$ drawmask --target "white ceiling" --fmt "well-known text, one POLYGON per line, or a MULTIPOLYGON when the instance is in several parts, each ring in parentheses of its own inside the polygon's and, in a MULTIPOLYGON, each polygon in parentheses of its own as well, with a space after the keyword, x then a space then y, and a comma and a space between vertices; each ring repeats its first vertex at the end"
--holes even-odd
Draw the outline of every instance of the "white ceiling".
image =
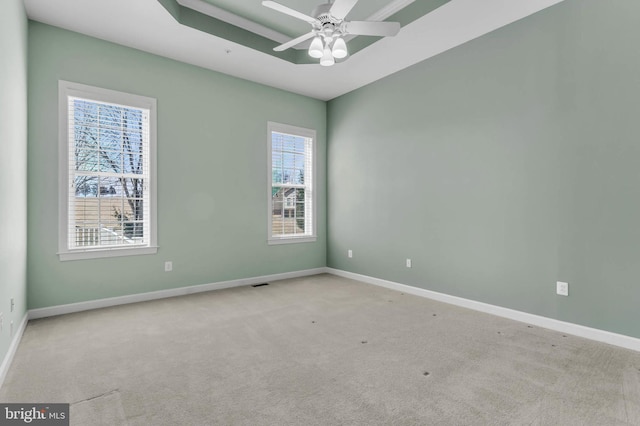
MULTIPOLYGON (((180 24, 155 0, 24 0, 29 18, 52 25, 248 80, 323 100, 328 100, 351 91, 550 6, 564 0, 452 0, 434 11, 403 27, 397 36, 385 38, 367 47, 343 62, 330 67, 322 67, 317 64, 295 64, 247 47, 180 24)), ((259 0, 236 0, 245 3, 254 3, 261 8, 259 0)))

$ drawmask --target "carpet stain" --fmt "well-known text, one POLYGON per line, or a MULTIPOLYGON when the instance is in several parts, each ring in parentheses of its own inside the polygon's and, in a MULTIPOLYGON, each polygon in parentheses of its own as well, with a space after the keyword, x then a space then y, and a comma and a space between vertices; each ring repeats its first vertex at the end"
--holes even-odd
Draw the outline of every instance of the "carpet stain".
POLYGON ((424 376, 428 376, 431 374, 428 372, 424 372, 423 374, 424 376))
POLYGON ((361 341, 362 345, 363 344, 369 343, 365 340, 361 341))

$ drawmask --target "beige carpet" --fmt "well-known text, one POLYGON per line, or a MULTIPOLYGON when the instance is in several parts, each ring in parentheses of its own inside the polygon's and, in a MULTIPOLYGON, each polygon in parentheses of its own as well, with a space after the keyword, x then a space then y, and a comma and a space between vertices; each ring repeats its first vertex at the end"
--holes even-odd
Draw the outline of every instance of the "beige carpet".
POLYGON ((30 321, 0 395, 0 402, 71 402, 71 425, 509 425, 640 425, 640 353, 605 345, 516 322, 329 275, 273 282, 269 286, 237 288, 30 321))

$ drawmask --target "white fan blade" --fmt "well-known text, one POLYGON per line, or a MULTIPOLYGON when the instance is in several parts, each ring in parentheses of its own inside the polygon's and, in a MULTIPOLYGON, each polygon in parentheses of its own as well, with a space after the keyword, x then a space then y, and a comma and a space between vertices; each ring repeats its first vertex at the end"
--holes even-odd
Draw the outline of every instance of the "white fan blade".
POLYGON ((312 17, 292 9, 286 6, 280 4, 274 1, 265 0, 262 1, 262 5, 272 9, 291 16, 305 21, 311 23, 309 24, 314 24, 318 22, 315 18, 312 17))
POLYGON ((295 46, 315 36, 317 34, 316 33, 312 31, 312 32, 308 33, 290 41, 278 46, 273 49, 275 51, 282 51, 294 46, 295 46))
POLYGON ((333 17, 339 20, 343 20, 356 4, 358 0, 335 0, 329 12, 333 17))
POLYGON ((395 36, 399 31, 401 27, 398 22, 385 22, 363 21, 351 21, 346 23, 346 30, 347 34, 373 36, 395 36))

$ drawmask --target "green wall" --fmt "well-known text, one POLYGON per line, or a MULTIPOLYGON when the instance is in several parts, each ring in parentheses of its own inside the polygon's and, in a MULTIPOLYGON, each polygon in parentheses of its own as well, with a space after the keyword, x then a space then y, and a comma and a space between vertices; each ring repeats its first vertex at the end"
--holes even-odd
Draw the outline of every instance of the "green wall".
POLYGON ((6 354, 11 341, 10 330, 10 321, 14 322, 14 332, 18 328, 26 312, 27 215, 27 20, 22 0, 7 0, 0 7, 0 146, 2 150, 0 157, 0 311, 3 315, 4 323, 0 336, 0 364, 6 354), (11 297, 15 300, 15 310, 11 313, 10 302, 11 297))
POLYGON ((325 205, 326 196, 326 106, 324 102, 267 87, 31 21, 29 31, 29 179, 28 302, 30 309, 96 299, 326 266, 326 221, 324 209, 318 208, 318 240, 314 243, 267 246, 267 120, 317 129, 317 193, 319 206, 325 205), (158 105, 158 254, 154 255, 60 262, 57 255, 58 233, 57 90, 60 79, 157 98, 158 105), (164 273, 164 263, 173 260, 173 272, 164 273))
POLYGON ((328 104, 328 266, 640 338, 640 105, 640 24, 640 3, 635 0, 569 0, 332 101, 328 104), (569 281, 570 297, 556 296, 555 281, 569 281), (413 259, 413 268, 405 268, 405 258, 413 259), (353 249, 354 258, 347 258, 347 250, 353 249))

